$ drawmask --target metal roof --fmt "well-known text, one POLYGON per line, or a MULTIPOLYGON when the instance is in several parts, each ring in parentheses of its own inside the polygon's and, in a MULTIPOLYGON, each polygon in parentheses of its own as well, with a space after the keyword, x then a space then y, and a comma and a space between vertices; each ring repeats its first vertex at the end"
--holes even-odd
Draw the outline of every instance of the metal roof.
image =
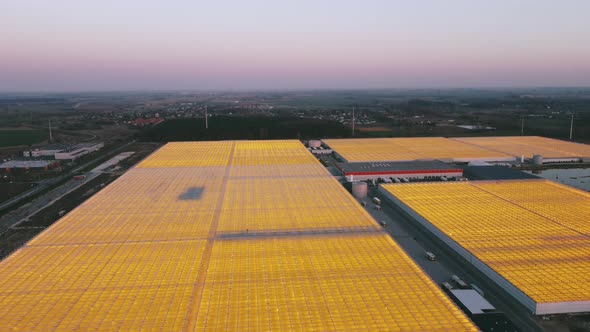
POLYGON ((71 152, 76 151, 81 149, 85 149, 93 147, 103 143, 97 142, 93 143, 81 143, 69 146, 61 150, 60 152, 71 152))
POLYGON ((34 149, 34 150, 49 151, 59 151, 67 149, 72 147, 76 145, 75 144, 57 143, 52 143, 54 144, 50 144, 44 147, 34 149))
POLYGON ((493 306, 483 297, 476 291, 472 289, 454 289, 449 291, 468 309, 470 313, 474 315, 481 314, 491 311, 495 310, 495 307, 493 306))
POLYGON ((504 166, 490 165, 492 166, 469 166, 463 167, 464 176, 471 180, 506 180, 529 179, 539 179, 539 177, 519 170, 504 166))
POLYGON ((454 170, 461 171, 461 168, 439 161, 434 160, 432 161, 421 161, 399 162, 393 161, 371 162, 336 163, 336 166, 342 171, 346 173, 363 172, 379 172, 402 171, 431 171, 454 170))

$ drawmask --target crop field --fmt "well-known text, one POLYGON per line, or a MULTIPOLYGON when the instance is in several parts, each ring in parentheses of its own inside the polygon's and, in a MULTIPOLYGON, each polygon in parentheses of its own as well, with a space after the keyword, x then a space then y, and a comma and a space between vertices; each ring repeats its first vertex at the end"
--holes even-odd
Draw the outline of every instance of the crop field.
POLYGON ((16 146, 21 145, 27 145, 40 142, 48 138, 48 134, 40 130, 18 129, 4 129, 0 128, 0 147, 16 146))

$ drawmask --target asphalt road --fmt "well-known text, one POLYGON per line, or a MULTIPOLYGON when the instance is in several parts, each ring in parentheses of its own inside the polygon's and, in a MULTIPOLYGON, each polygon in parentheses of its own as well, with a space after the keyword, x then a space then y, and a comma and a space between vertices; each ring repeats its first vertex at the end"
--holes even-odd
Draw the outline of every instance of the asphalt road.
MULTIPOLYGON (((0 234, 4 233, 10 228, 16 226, 39 211, 52 204, 60 198, 91 180, 100 173, 85 172, 86 177, 82 180, 72 180, 72 173, 77 173, 91 166, 101 160, 106 159, 126 148, 134 142, 129 142, 110 151, 73 169, 72 171, 58 177, 42 181, 38 186, 6 202, 10 205, 17 204, 22 200, 45 190, 50 190, 31 201, 23 205, 18 208, 6 213, 0 217, 0 234), (69 178, 69 180, 63 184, 51 189, 55 184, 69 178)), ((3 203, 0 210, 5 207, 3 203)))
POLYGON ((65 195, 81 186, 91 180, 100 173, 92 174, 88 173, 85 179, 81 180, 70 180, 60 186, 51 190, 30 202, 0 217, 0 234, 3 234, 9 228, 17 225, 44 208, 58 200, 65 195))
MULTIPOLYGON (((18 204, 25 199, 36 195, 52 187, 58 183, 85 169, 101 160, 106 159, 119 152, 135 142, 136 141, 131 141, 93 159, 85 163, 62 175, 53 178, 40 181, 37 186, 6 201, 0 204, 0 211, 11 207, 18 204)), ((2 224, 0 220, 0 228, 2 224)))

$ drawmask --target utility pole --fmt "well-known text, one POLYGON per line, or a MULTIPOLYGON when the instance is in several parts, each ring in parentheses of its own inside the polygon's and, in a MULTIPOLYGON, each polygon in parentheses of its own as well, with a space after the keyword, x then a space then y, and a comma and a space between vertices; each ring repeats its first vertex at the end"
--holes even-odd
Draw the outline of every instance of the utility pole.
POLYGON ((574 114, 572 113, 571 118, 570 131, 569 138, 571 142, 573 135, 573 126, 574 118, 574 114))
POLYGON ((52 143, 53 141, 52 132, 51 121, 49 118, 49 143, 52 143))
POLYGON ((522 116, 521 119, 521 136, 524 136, 524 116, 522 116))
POLYGON ((355 108, 353 105, 352 114, 352 137, 354 137, 355 133, 355 108))
POLYGON ((205 121, 206 129, 208 129, 208 105, 205 105, 205 121))

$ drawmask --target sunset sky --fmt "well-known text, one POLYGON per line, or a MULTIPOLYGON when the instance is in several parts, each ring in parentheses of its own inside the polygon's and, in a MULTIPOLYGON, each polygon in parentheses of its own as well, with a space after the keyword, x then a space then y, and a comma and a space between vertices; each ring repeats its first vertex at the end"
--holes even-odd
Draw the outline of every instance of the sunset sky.
POLYGON ((214 90, 225 89, 406 88, 568 86, 590 86, 590 0, 453 0, 379 1, 283 0, 217 1, 179 0, 110 0, 92 1, 70 0, 12 0, 0 2, 0 91, 62 91, 172 89, 214 90))

